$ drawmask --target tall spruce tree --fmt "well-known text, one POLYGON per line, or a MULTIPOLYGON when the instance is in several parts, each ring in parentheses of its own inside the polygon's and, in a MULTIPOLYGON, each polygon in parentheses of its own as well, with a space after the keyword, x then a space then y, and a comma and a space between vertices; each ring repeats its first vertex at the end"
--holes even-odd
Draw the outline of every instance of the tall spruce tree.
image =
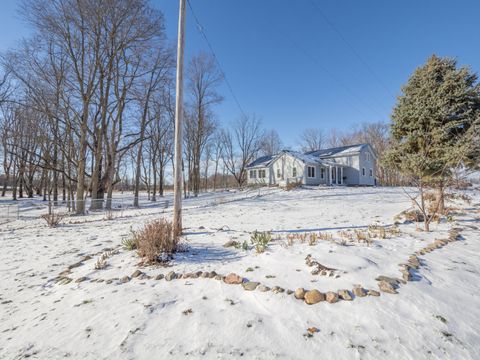
POLYGON ((455 59, 437 57, 433 54, 424 66, 418 67, 402 90, 392 114, 391 135, 392 145, 385 158, 385 162, 411 179, 419 187, 420 199, 414 201, 422 213, 425 220, 425 230, 429 232, 429 224, 437 211, 443 212, 443 190, 451 178, 453 170, 460 166, 475 166, 478 162, 480 150, 479 134, 480 120, 480 86, 477 82, 477 76, 465 67, 458 68, 455 59), (425 188, 437 188, 437 199, 435 209, 429 213, 426 208, 424 197, 425 188))

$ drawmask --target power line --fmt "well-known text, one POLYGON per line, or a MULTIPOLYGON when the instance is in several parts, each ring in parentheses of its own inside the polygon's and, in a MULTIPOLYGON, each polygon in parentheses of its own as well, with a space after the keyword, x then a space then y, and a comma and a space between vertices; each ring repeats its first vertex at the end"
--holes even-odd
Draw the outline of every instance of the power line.
POLYGON ((326 15, 320 8, 314 0, 309 0, 313 6, 318 12, 327 24, 340 38, 350 49, 353 53, 359 60, 380 85, 393 97, 396 97, 393 93, 385 83, 380 79, 372 68, 363 58, 355 48, 346 38, 334 24, 326 15))
MULTIPOLYGON (((324 72, 334 80, 336 84, 343 88, 351 97, 355 98, 358 102, 362 104, 381 118, 383 117, 383 115, 360 97, 346 84, 337 77, 329 70, 314 56, 290 36, 281 29, 277 27, 279 31, 283 33, 284 37, 288 40, 299 50, 308 58, 314 63, 324 72)), ((366 115, 362 110, 355 105, 356 104, 351 103, 351 105, 357 109, 357 111, 366 115)))
POLYGON ((244 117, 248 117, 247 116, 234 92, 232 87, 227 77, 225 72, 222 67, 210 42, 204 30, 204 29, 195 13, 191 4, 190 0, 187 0, 187 2, 197 26, 197 30, 201 33, 209 48, 223 76, 228 89, 232 96, 237 106, 244 117))

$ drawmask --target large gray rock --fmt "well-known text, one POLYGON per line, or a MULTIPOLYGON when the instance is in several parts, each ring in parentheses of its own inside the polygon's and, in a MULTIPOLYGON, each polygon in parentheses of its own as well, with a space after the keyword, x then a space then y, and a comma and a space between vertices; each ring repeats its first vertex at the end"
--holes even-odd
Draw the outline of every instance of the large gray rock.
POLYGON ((166 281, 170 281, 176 279, 176 277, 177 277, 175 272, 173 271, 171 271, 165 275, 165 279, 166 281))
POLYGON ((354 299, 353 298, 349 290, 345 289, 343 289, 338 291, 339 298, 346 301, 350 301, 354 299))
POLYGON ((137 270, 130 276, 133 278, 139 277, 139 276, 143 274, 143 272, 139 270, 137 270))
POLYGON ((249 281, 247 282, 242 283, 244 290, 248 291, 252 291, 256 289, 259 284, 260 283, 256 282, 249 281))
POLYGON ((378 286, 381 291, 387 293, 393 294, 397 294, 396 287, 396 286, 391 283, 384 280, 378 282, 378 286))
POLYGON ((363 297, 367 296, 367 292, 363 287, 359 286, 355 287, 354 286, 353 293, 354 295, 358 297, 363 297))

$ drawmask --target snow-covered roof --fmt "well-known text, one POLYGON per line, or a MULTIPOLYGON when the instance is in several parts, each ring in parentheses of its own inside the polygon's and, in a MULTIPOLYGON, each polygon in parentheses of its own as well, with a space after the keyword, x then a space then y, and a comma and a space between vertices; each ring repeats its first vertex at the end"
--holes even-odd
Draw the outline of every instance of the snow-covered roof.
POLYGON ((358 144, 354 145, 351 145, 345 146, 326 149, 317 150, 308 152, 307 155, 317 156, 321 158, 327 157, 342 156, 347 156, 351 154, 356 154, 360 152, 363 148, 369 146, 368 144, 358 144))
POLYGON ((275 155, 269 155, 267 156, 263 156, 259 158, 258 158, 249 164, 248 163, 247 168, 256 167, 264 167, 268 166, 271 161, 277 156, 275 155))
POLYGON ((335 166, 345 166, 338 163, 333 160, 329 161, 329 159, 341 156, 347 156, 357 154, 364 148, 371 146, 368 144, 358 144, 356 145, 352 145, 312 151, 306 153, 290 150, 283 150, 279 153, 274 155, 263 156, 250 163, 246 168, 262 167, 266 167, 283 154, 288 154, 307 164, 313 165, 315 164, 335 166))

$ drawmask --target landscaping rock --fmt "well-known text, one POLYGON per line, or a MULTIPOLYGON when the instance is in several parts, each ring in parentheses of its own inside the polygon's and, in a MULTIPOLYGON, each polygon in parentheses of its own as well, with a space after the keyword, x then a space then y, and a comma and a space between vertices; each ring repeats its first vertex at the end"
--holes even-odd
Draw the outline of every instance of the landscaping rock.
POLYGON ((143 274, 143 272, 139 270, 137 270, 130 276, 133 278, 139 277, 139 276, 143 274))
POLYGON ((338 294, 335 292, 330 291, 326 293, 325 298, 328 303, 336 303, 338 300, 338 294))
POLYGON ((380 282, 383 281, 384 281, 393 285, 394 286, 395 286, 399 285, 400 281, 399 279, 395 278, 388 277, 384 276, 378 276, 375 280, 380 282))
POLYGON ((294 291, 290 289, 287 289, 286 292, 287 295, 290 295, 294 293, 294 291))
POLYGON ((200 276, 202 278, 208 278, 209 277, 209 273, 207 272, 202 272, 200 276))
POLYGON ((369 296, 373 296, 377 297, 380 296, 380 292, 379 292, 375 290, 369 289, 367 292, 367 293, 369 296))
POLYGON ((294 295, 296 299, 298 299, 303 300, 305 296, 306 290, 302 288, 299 288, 295 290, 295 294, 294 295))
POLYGON ((363 297, 367 296, 367 291, 363 288, 360 286, 356 287, 354 287, 353 292, 354 295, 358 297, 363 297))
POLYGON ((262 292, 266 292, 270 291, 270 288, 267 286, 263 285, 259 285, 257 288, 258 291, 262 292))
MULTIPOLYGON (((121 278, 120 281, 122 283, 126 283, 130 281, 131 280, 129 276, 125 276, 121 278)), ((108 281, 107 282, 108 284, 108 281)))
POLYGON ((247 282, 242 283, 244 290, 248 291, 252 291, 256 289, 259 284, 260 283, 256 282, 249 281, 247 282))
POLYGON ((87 277, 81 277, 77 279, 75 279, 77 280, 74 282, 79 283, 86 281, 87 279, 87 277))
POLYGON ((402 271, 401 269, 402 276, 404 281, 411 281, 412 279, 412 274, 408 271, 410 270, 404 269, 402 271))
POLYGON ((71 269, 79 267, 83 265, 83 262, 81 261, 78 262, 68 266, 68 269, 71 269))
POLYGON ((378 282, 378 286, 381 291, 384 292, 393 294, 397 294, 397 292, 394 285, 391 283, 384 280, 378 282))
POLYGON ((216 280, 223 280, 223 276, 222 275, 218 275, 218 274, 213 278, 216 280))
POLYGON ((272 292, 275 293, 283 293, 285 291, 282 287, 276 286, 275 285, 272 289, 272 292))
POLYGON ((208 278, 215 278, 217 275, 218 274, 214 271, 212 271, 208 273, 208 278))
POLYGON ((309 305, 315 304, 325 300, 325 295, 319 291, 317 290, 309 290, 311 291, 307 291, 304 296, 305 303, 309 305))
POLYGON ((164 275, 162 274, 158 274, 155 278, 155 280, 162 280, 164 277, 164 275))
POLYGON ((230 273, 225 277, 224 282, 227 284, 240 284, 243 282, 243 278, 240 276, 234 273, 230 273))
POLYGON ((353 298, 349 290, 343 289, 338 291, 339 298, 346 301, 352 301, 353 299, 353 298))
POLYGON ((238 242, 234 240, 229 240, 231 241, 228 241, 222 246, 226 248, 231 247, 235 247, 239 246, 239 242, 238 242))
POLYGON ((177 274, 173 271, 171 271, 165 275, 165 279, 166 281, 170 281, 175 279, 177 278, 177 274))

